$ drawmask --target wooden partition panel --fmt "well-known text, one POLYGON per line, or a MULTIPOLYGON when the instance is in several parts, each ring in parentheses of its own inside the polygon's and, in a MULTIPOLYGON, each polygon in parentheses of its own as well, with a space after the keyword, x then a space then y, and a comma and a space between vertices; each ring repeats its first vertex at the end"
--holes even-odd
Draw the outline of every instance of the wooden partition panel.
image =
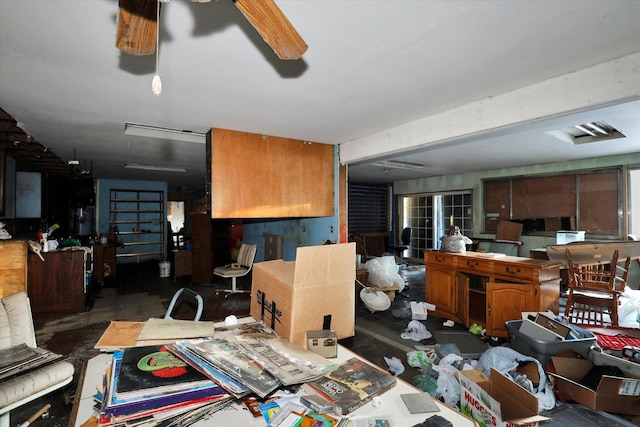
POLYGON ((210 146, 211 194, 211 218, 271 218, 329 216, 334 215, 334 149, 332 145, 243 132, 214 128, 207 134, 207 142, 210 146))
POLYGON ((0 240, 0 298, 19 292, 27 290, 27 241, 23 240, 18 240, 8 241, 0 240))

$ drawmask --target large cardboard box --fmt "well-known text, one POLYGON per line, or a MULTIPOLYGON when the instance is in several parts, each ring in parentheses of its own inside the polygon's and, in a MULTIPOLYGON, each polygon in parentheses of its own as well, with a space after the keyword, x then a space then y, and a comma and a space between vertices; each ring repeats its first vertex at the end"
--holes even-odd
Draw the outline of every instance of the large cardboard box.
POLYGON ((480 425, 503 427, 519 426, 524 427, 536 427, 540 421, 545 421, 549 419, 538 414, 538 400, 536 396, 529 392, 500 372, 491 367, 490 378, 485 375, 482 370, 477 369, 471 370, 464 370, 457 373, 461 388, 460 399, 461 412, 475 420, 480 425))
POLYGON ((329 245, 298 247, 295 261, 275 260, 255 263, 253 269, 250 313, 253 318, 264 321, 278 333, 293 343, 306 348, 306 331, 332 329, 339 340, 355 335, 355 243, 329 245), (330 326, 325 322, 330 316, 330 326))
MULTIPOLYGON (((580 403, 593 410, 624 414, 640 415, 640 377, 634 375, 637 371, 625 368, 625 364, 611 363, 612 358, 596 357, 600 366, 618 366, 627 377, 603 375, 594 390, 580 383, 591 370, 594 364, 589 360, 572 357, 552 357, 555 372, 549 374, 554 386, 554 390, 558 396, 580 403)), ((627 362, 628 367, 632 367, 632 362, 627 362)))

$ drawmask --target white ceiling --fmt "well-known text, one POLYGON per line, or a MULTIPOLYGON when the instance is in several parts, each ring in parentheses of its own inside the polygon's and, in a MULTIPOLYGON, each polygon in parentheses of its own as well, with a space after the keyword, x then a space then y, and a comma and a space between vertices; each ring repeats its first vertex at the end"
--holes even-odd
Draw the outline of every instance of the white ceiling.
MULTIPOLYGON (((164 90, 158 98, 150 93, 155 57, 131 57, 115 48, 117 0, 0 0, 0 107, 20 122, 25 131, 64 160, 77 159, 83 168, 91 168, 95 178, 164 180, 172 188, 199 189, 205 184, 205 145, 128 136, 123 134, 125 122, 204 132, 215 127, 335 144, 355 141, 424 118, 635 53, 640 51, 640 1, 595 0, 587 1, 432 1, 276 0, 310 48, 299 61, 280 61, 230 0, 193 3, 187 0, 175 0, 162 7, 159 68, 164 90), (122 167, 127 163, 188 167, 188 173, 133 171, 122 167)), ((386 175, 370 162, 386 157, 350 162, 349 175, 352 181, 382 181, 640 151, 640 89, 632 102, 484 133, 480 138, 467 138, 395 153, 393 140, 389 141, 389 158, 431 165, 419 171, 392 170, 386 175), (626 134, 626 140, 576 147, 545 135, 546 131, 595 120, 605 120, 626 134)))

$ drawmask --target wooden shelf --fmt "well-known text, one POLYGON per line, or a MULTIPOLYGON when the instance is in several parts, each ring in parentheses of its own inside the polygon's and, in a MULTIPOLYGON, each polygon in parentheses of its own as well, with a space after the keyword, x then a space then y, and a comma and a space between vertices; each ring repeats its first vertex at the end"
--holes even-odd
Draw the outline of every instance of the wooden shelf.
POLYGON ((154 258, 166 260, 165 223, 166 222, 164 192, 151 190, 111 189, 110 196, 110 227, 121 243, 117 258, 128 258, 135 257, 138 262, 154 258))

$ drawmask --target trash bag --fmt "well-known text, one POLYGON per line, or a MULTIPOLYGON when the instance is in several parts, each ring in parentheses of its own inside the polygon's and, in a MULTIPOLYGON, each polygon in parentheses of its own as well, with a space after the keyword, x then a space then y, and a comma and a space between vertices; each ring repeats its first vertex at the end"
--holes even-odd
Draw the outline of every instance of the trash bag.
POLYGON ((441 242, 441 246, 440 250, 444 252, 462 253, 466 252, 466 245, 473 243, 472 240, 462 234, 459 227, 452 224, 449 229, 448 233, 440 238, 441 242))
POLYGON ((433 365, 432 368, 438 372, 436 395, 437 394, 443 397, 444 403, 452 407, 458 407, 460 400, 460 385, 456 375, 459 370, 453 365, 463 360, 461 356, 452 353, 441 359, 439 365, 433 365))
POLYGON ((423 391, 428 393, 432 396, 436 394, 436 391, 438 387, 437 380, 431 376, 423 374, 417 374, 412 379, 412 384, 416 387, 423 391))
POLYGON ((409 322, 407 327, 403 333, 401 333, 401 338, 406 339, 410 339, 415 341, 419 341, 431 338, 432 334, 426 329, 426 326, 419 321, 413 320, 409 322))
POLYGON ((401 361, 396 357, 384 357, 385 360, 389 367, 388 371, 392 374, 392 375, 397 376, 401 375, 405 370, 405 368, 401 361))
POLYGON ((421 350, 420 351, 416 350, 416 351, 407 352, 407 362, 411 367, 420 368, 424 366, 431 366, 437 362, 438 358, 437 354, 433 351, 429 351, 429 352, 421 350))
POLYGON ((399 286, 399 291, 402 292, 404 288, 405 284, 404 280, 398 272, 399 266, 397 265, 393 256, 384 256, 373 258, 365 263, 365 266, 368 272, 368 284, 377 286, 378 288, 391 287, 395 285, 399 286))
POLYGON ((446 235, 441 237, 441 246, 440 250, 444 252, 461 253, 466 253, 466 245, 474 242, 467 237, 461 234, 455 234, 453 235, 446 235))

